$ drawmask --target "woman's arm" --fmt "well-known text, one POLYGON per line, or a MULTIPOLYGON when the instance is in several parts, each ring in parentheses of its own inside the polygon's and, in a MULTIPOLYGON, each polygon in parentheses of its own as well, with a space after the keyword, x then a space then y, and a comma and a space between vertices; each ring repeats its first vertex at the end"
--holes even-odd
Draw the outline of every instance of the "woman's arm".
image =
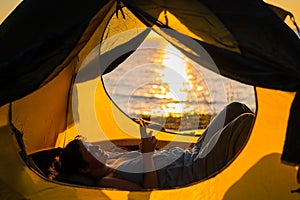
POLYGON ((142 122, 140 122, 140 131, 142 138, 141 137, 142 142, 140 147, 143 158, 143 166, 144 170, 143 179, 144 179, 143 183, 143 187, 146 188, 158 188, 158 181, 157 174, 154 163, 152 157, 156 146, 157 140, 154 135, 152 137, 152 132, 147 133, 146 130, 145 124, 142 122))
POLYGON ((144 169, 143 180, 143 187, 149 189, 158 188, 158 182, 157 173, 153 162, 152 155, 154 154, 150 153, 146 153, 148 154, 143 154, 143 165, 144 169))

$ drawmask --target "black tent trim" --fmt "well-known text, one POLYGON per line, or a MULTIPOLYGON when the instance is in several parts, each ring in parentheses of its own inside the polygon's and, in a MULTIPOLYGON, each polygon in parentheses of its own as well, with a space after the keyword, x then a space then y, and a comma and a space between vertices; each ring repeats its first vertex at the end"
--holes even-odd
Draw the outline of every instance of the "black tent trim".
MULTIPOLYGON (((281 19, 289 13, 287 12, 280 17, 266 4, 260 0, 246 0, 238 1, 226 0, 222 1, 214 0, 199 0, 218 17, 238 42, 241 54, 235 53, 204 42, 202 44, 212 56, 223 75, 256 86, 295 92, 297 93, 291 107, 285 143, 282 156, 283 161, 300 165, 300 140, 299 127, 300 115, 299 111, 300 105, 300 39, 281 19), (263 35, 256 32, 264 30, 263 35), (243 28, 239 27, 243 24, 243 28)), ((67 0, 61 1, 56 0, 50 1, 44 6, 44 2, 24 0, 17 8, 0 26, 0 106, 25 96, 43 85, 45 80, 49 79, 49 75, 53 76, 57 66, 68 56, 78 41, 92 19, 96 14, 109 1, 105 0, 87 0, 84 7, 80 2, 67 0), (23 38, 18 35, 22 32, 23 38)), ((140 14, 150 24, 150 20, 131 5, 130 9, 140 14)), ((130 0, 122 0, 124 5, 129 4, 130 0)))

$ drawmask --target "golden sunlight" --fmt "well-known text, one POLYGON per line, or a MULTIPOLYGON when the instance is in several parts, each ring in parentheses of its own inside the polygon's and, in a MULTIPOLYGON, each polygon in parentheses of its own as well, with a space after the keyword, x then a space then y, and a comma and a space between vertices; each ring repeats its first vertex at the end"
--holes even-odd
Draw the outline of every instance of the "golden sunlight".
MULTIPOLYGON (((166 42, 163 47, 163 55, 161 55, 162 59, 161 60, 162 68, 157 68, 156 72, 161 75, 157 77, 157 81, 164 83, 159 86, 155 85, 154 87, 160 87, 159 92, 154 94, 155 97, 162 99, 168 99, 169 103, 164 104, 161 108, 165 114, 161 113, 165 116, 172 114, 177 116, 194 110, 194 106, 188 106, 185 102, 197 100, 197 96, 194 93, 193 75, 191 67, 188 63, 188 59, 178 50, 170 44, 166 42)), ((156 109, 151 112, 157 115, 159 111, 156 109)), ((200 85, 201 89, 204 88, 200 85)), ((197 89, 199 90, 199 86, 197 89)))

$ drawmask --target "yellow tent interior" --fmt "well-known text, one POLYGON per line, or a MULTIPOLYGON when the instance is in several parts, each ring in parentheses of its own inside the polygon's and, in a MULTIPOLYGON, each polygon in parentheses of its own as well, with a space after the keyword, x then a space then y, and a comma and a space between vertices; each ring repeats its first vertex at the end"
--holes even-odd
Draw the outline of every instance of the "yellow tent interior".
MULTIPOLYGON (((121 1, 108 0, 104 1, 41 1, 24 0, 1 26, 1 42, 4 46, 1 50, 1 71, 2 75, 0 119, 0 147, 0 199, 153 199, 181 199, 185 197, 193 199, 300 199, 300 192, 295 192, 300 186, 296 178, 297 166, 284 164, 281 159, 292 106, 299 86, 285 84, 299 82, 299 60, 290 56, 290 52, 295 51, 294 56, 299 58, 299 38, 284 24, 283 19, 290 13, 259 1, 229 2, 227 6, 216 1, 190 1, 188 4, 183 0, 163 1, 156 0, 148 1, 125 0, 121 1), (247 144, 234 160, 214 177, 184 187, 162 190, 125 191, 107 188, 98 188, 68 184, 50 180, 40 174, 26 163, 26 156, 36 152, 57 147, 62 147, 71 139, 80 134, 71 108, 74 82, 75 77, 90 52, 101 42, 127 30, 142 30, 123 38, 119 38, 103 52, 107 53, 112 52, 120 46, 127 44, 140 45, 135 40, 143 35, 146 26, 154 27, 157 32, 189 56, 194 47, 178 41, 178 37, 162 30, 162 28, 172 29, 199 42, 214 55, 213 48, 222 49, 222 56, 228 56, 229 63, 240 64, 233 58, 238 56, 256 60, 247 64, 240 62, 246 67, 250 65, 272 65, 260 59, 273 58, 267 48, 263 48, 268 44, 275 48, 281 47, 274 56, 291 58, 289 75, 284 74, 278 83, 276 78, 287 71, 272 69, 274 73, 266 77, 260 76, 259 72, 254 76, 263 77, 261 81, 248 78, 243 68, 221 69, 221 74, 255 87, 257 106, 255 122, 247 144), (264 47, 255 46, 254 52, 261 51, 261 55, 252 56, 241 44, 245 44, 234 28, 236 26, 253 35, 257 29, 253 30, 254 25, 265 28, 265 37, 258 36, 251 39, 260 41, 264 47), (242 15, 240 24, 230 23, 222 18, 222 13, 242 15), (279 29, 283 31, 273 37, 284 37, 279 44, 268 43, 268 37, 279 29), (288 53, 282 46, 288 41, 290 46, 288 53), (261 15, 253 17, 254 13, 252 9, 261 11, 261 15), (6 43, 11 42, 12 48, 3 50, 6 43), (261 22, 254 17, 271 19, 261 22), (23 37, 17 37, 18 30, 22 30, 23 37), (266 22, 272 22, 275 17, 275 22, 266 27, 266 22), (292 74, 298 78, 286 80, 292 74), (249 28, 240 27, 243 23, 247 23, 249 28), (281 25, 273 30, 276 23, 281 25), (250 15, 245 14, 248 8, 250 15), (266 53, 270 57, 262 57, 266 53), (21 72, 15 73, 18 68, 21 72), (13 40, 17 45, 12 45, 13 40), (27 70, 21 70, 21 66, 27 70), (20 134, 14 128, 19 129, 20 134)), ((75 84, 78 90, 88 84, 94 84, 96 93, 91 93, 96 112, 92 119, 86 111, 78 109, 80 119, 89 118, 99 125, 96 130, 83 130, 90 141, 114 141, 120 144, 135 144, 139 136, 139 127, 112 103, 103 86, 99 75, 80 83, 75 84)), ((190 142, 198 139, 157 131, 156 136, 162 141, 190 142)), ((217 57, 212 56, 219 68, 219 62, 227 66, 225 61, 219 61, 217 57)), ((282 63, 273 61, 280 69, 287 62, 283 59, 282 63)), ((108 68, 119 64, 111 63, 108 68)), ((192 57, 197 60, 199 54, 192 57)), ((90 99, 84 94, 84 99, 90 99)))

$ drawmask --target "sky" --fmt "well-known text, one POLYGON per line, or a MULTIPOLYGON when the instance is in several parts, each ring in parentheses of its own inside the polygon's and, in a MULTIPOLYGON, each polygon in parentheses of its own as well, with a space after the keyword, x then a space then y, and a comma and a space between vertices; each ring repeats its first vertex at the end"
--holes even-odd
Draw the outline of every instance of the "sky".
POLYGON ((2 23, 2 22, 9 14, 21 1, 19 0, 0 0, 0 23, 2 23))
MULTIPOLYGON (((300 26, 300 4, 299 0, 265 0, 266 3, 269 3, 280 7, 284 9, 293 13, 297 23, 298 23, 298 26, 300 26)), ((0 0, 0 23, 2 23, 2 22, 9 14, 21 1, 22 0, 0 0)), ((287 19, 286 22, 288 25, 292 27, 292 29, 295 29, 295 27, 294 27, 289 19, 287 19)))
MULTIPOLYGON (((265 2, 282 8, 292 13, 294 16, 299 27, 300 27, 300 4, 299 0, 265 0, 265 2)), ((288 18, 287 17, 286 22, 292 29, 295 29, 295 26, 292 24, 290 19, 288 18)))

